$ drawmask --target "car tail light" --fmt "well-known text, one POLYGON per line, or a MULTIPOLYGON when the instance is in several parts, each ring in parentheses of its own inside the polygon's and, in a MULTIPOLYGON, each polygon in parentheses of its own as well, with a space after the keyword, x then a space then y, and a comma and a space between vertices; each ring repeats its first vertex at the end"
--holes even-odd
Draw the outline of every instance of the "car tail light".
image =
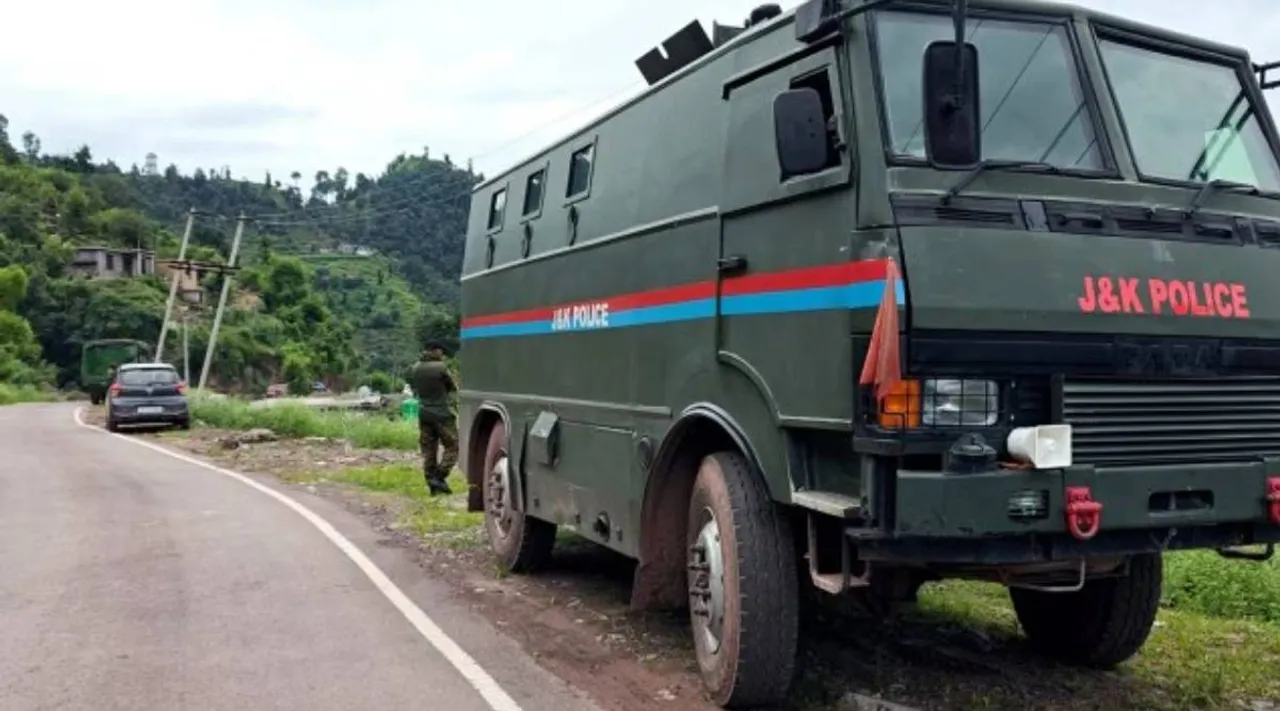
POLYGON ((112 383, 109 389, 111 395, 119 395, 120 391, 121 391, 121 387, 119 383, 112 383))
POLYGON ((187 390, 187 384, 184 382, 179 382, 176 387, 178 394, 182 395, 186 394, 187 390))

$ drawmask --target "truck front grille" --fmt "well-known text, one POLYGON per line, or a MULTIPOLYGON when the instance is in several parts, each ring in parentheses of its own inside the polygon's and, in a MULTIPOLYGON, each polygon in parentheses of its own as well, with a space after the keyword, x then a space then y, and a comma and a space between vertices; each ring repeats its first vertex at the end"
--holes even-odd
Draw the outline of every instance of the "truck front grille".
POLYGON ((1067 378, 1062 385, 1063 421, 1073 426, 1073 450, 1075 462, 1099 465, 1120 465, 1251 460, 1261 455, 1280 454, 1280 377, 1250 377, 1221 379, 1144 382, 1117 379, 1067 378))

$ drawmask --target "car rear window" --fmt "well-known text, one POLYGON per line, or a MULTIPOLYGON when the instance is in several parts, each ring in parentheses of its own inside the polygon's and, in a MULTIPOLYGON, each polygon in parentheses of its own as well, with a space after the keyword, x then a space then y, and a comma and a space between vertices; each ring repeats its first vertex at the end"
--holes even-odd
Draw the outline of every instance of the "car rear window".
POLYGON ((172 369, 156 369, 137 369, 122 371, 119 376, 119 380, 122 385, 134 386, 154 384, 161 385, 179 383, 178 374, 172 369))

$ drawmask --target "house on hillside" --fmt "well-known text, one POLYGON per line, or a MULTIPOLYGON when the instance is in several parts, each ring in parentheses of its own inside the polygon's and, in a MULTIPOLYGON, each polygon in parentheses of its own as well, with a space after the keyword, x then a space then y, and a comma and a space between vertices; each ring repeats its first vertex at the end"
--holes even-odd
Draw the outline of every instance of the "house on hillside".
POLYGON ((155 253, 149 250, 116 248, 101 246, 85 246, 77 249, 71 264, 71 272, 89 278, 121 278, 138 277, 155 273, 155 253))
POLYGON ((348 243, 340 243, 337 248, 338 254, 352 255, 364 257, 372 257, 378 253, 375 249, 361 245, 348 243))
POLYGON ((202 303, 204 295, 202 275, 218 270, 218 264, 189 260, 180 261, 171 259, 166 259, 157 261, 157 272, 166 282, 170 282, 176 273, 178 280, 177 296, 189 304, 198 305, 202 303))

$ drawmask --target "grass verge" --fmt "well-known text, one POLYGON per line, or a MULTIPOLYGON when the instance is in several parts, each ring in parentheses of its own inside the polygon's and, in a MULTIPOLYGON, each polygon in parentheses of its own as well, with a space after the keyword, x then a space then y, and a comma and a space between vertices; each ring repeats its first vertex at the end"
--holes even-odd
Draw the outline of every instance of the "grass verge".
POLYGON ((418 449, 418 431, 415 423, 398 420, 391 420, 382 414, 335 411, 321 411, 298 404, 286 403, 265 407, 252 407, 246 402, 229 398, 213 398, 196 396, 191 399, 192 414, 195 419, 210 426, 228 429, 241 429, 265 428, 285 437, 321 437, 347 440, 357 447, 372 449, 396 449, 410 451, 418 449))
MULTIPOLYGON (((1158 614, 1156 626, 1140 654, 1108 677, 1120 675, 1129 691, 1124 708, 1141 710, 1256 708, 1250 703, 1280 700, 1280 678, 1274 673, 1280 662, 1280 624, 1244 619, 1225 619, 1169 607, 1167 601, 1158 614)), ((998 585, 951 581, 926 587, 921 594, 918 615, 925 620, 962 625, 1008 642, 1021 636, 1006 590, 998 585)), ((1200 561, 1184 562, 1179 559, 1187 553, 1168 555, 1166 582, 1176 581, 1182 566, 1204 564, 1200 561)), ((973 695, 956 704, 959 709, 995 709, 980 695, 973 695)), ((1209 574, 1249 563, 1224 561, 1209 574)), ((1089 673, 1082 672, 1079 678, 1087 682, 1089 673)))
POLYGON ((460 473, 455 472, 448 481, 454 492, 452 496, 431 497, 424 485, 420 467, 402 464, 387 464, 358 467, 325 473, 301 472, 284 477, 295 483, 332 482, 354 486, 387 498, 397 505, 398 517, 394 527, 413 533, 434 545, 452 548, 466 548, 482 543, 483 513, 466 511, 466 481, 460 473))
POLYGON ((1171 609, 1197 613, 1214 618, 1252 620, 1280 625, 1280 557, 1263 563, 1226 560, 1213 551, 1188 551, 1165 555, 1164 604, 1171 609))
POLYGON ((0 406, 14 404, 53 401, 53 397, 44 391, 34 387, 0 383, 0 406))

